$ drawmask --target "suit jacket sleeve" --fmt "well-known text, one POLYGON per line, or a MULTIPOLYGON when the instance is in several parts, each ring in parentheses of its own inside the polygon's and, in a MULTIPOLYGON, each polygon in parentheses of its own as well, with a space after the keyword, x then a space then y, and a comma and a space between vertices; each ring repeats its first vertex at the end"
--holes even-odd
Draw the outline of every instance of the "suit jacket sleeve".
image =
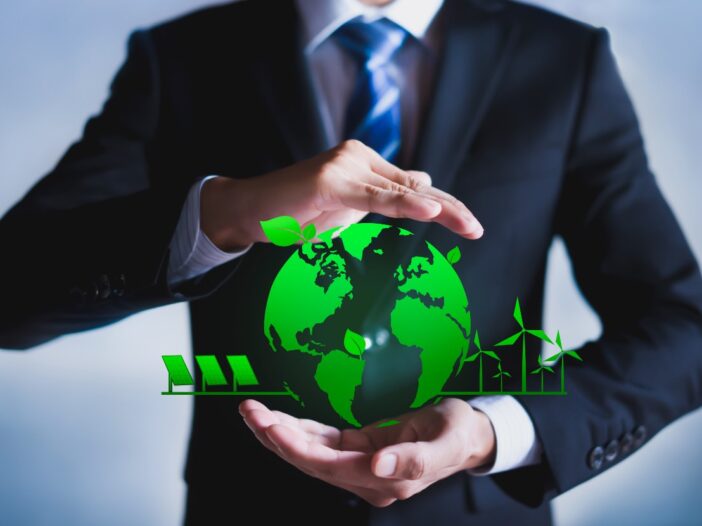
MULTIPOLYGON (((608 445, 639 428, 638 438, 650 438, 672 421, 702 405, 702 283, 699 268, 682 232, 649 169, 635 113, 611 53, 606 30, 594 31, 591 57, 573 137, 556 222, 557 231, 564 239, 580 290, 601 319, 602 337, 577 349, 585 362, 571 360, 566 363, 566 397, 517 397, 532 417, 545 454, 542 464, 495 475, 493 480, 512 496, 534 507, 546 496, 567 491, 626 458, 638 448, 617 448, 615 460, 605 460, 599 468, 588 458, 594 447, 608 445)), ((551 389, 557 390, 559 379, 551 377, 551 389)))
POLYGON ((82 137, 70 147, 52 171, 43 177, 0 221, 0 243, 3 247, 0 270, 5 282, 0 300, 0 348, 27 349, 63 334, 102 326, 144 309, 206 295, 215 289, 237 266, 237 260, 227 263, 185 284, 176 291, 169 288, 166 276, 170 242, 189 188, 194 178, 175 167, 167 170, 151 161, 161 124, 162 93, 157 56, 148 31, 135 31, 129 38, 127 58, 113 79, 109 96, 100 112, 86 123, 82 137))

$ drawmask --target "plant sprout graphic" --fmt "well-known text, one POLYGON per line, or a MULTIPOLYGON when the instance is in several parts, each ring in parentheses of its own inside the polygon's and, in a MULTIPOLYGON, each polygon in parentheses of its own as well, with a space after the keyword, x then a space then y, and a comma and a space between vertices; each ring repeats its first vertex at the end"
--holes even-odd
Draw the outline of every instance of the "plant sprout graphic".
POLYGON ((498 361, 497 365, 498 369, 498 371, 494 376, 493 374, 492 378, 499 378, 500 388, 500 392, 504 392, 503 382, 505 377, 511 378, 511 374, 508 372, 503 370, 502 368, 501 361, 498 361))
POLYGON ((344 348, 348 353, 361 359, 361 357, 366 348, 366 343, 365 338, 361 335, 349 329, 347 329, 345 333, 344 340, 344 348))
POLYGON ((529 334, 549 343, 553 343, 546 333, 542 330, 538 329, 525 329, 519 300, 517 297, 513 313, 513 317, 521 329, 518 332, 499 342, 494 346, 511 346, 521 338, 521 382, 522 386, 521 393, 527 393, 527 376, 526 353, 526 335, 529 334))
POLYGON ((546 371, 550 373, 554 373, 554 370, 549 366, 544 364, 542 360, 541 355, 539 355, 538 360, 538 367, 529 373, 532 374, 540 374, 540 391, 544 393, 544 372, 546 371))
POLYGON ((274 245, 283 247, 290 246, 298 242, 309 242, 316 236, 316 229, 315 225, 311 223, 303 229, 295 218, 290 216, 279 216, 266 221, 261 221, 260 224, 266 236, 274 245))
POLYGON ((564 350, 561 339, 560 333, 558 330, 554 344, 559 348, 559 352, 545 360, 549 362, 561 359, 560 372, 561 388, 560 386, 561 393, 565 393, 565 358, 566 356, 574 358, 582 362, 583 360, 575 350, 564 350))
POLYGON ((473 354, 465 358, 464 362, 474 362, 477 358, 479 365, 479 391, 483 392, 483 354, 499 362, 501 361, 498 355, 494 351, 482 349, 478 331, 476 330, 474 338, 474 342, 478 350, 473 354))

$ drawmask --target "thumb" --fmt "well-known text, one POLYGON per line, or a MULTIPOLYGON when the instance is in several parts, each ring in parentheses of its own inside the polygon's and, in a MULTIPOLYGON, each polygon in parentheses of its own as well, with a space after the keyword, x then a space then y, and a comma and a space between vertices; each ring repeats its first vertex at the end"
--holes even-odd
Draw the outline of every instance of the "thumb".
POLYGON ((371 460, 371 468, 374 475, 383 478, 414 480, 420 479, 432 470, 436 459, 433 449, 428 442, 404 442, 377 451, 371 460))

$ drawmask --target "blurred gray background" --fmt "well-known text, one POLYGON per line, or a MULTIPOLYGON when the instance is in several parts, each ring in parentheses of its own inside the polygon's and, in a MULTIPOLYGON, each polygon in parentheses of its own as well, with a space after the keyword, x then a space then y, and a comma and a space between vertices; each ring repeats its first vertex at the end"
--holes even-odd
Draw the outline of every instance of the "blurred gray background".
MULTIPOLYGON (((146 312, 104 329, 64 338, 25 353, 0 351, 0 523, 11 525, 37 524, 110 525, 178 525, 183 511, 184 485, 181 478, 191 413, 190 400, 160 397, 166 378, 160 355, 190 353, 186 306, 182 304, 146 312)), ((77 138, 87 117, 99 110, 114 72, 124 58, 126 38, 130 31, 211 3, 200 0, 122 0, 118 2, 93 2, 86 0, 2 0, 0 8, 0 213, 4 213, 33 183, 51 168, 70 143, 77 138)), ((547 0, 535 2, 609 30, 619 65, 641 121, 651 164, 699 259, 702 252, 701 178, 698 171, 702 132, 702 30, 702 3, 698 0, 547 0)), ((558 526, 625 524, 652 525, 702 525, 699 500, 702 483, 702 412, 698 411, 675 422, 630 459, 553 501, 558 526)), ((575 289, 562 245, 554 244, 547 283, 546 331, 561 330, 570 346, 598 336, 599 324, 575 289)))

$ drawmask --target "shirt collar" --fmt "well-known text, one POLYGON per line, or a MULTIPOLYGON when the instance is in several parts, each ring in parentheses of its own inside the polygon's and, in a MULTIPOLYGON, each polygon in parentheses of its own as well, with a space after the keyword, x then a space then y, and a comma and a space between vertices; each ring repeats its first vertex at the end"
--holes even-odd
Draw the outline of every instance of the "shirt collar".
POLYGON ((443 0, 394 0, 382 6, 371 6, 364 4, 358 0, 295 0, 303 23, 304 37, 303 44, 307 53, 311 52, 318 46, 339 27, 350 20, 362 15, 370 20, 386 17, 402 27, 417 39, 423 42, 428 28, 443 3, 443 0))

